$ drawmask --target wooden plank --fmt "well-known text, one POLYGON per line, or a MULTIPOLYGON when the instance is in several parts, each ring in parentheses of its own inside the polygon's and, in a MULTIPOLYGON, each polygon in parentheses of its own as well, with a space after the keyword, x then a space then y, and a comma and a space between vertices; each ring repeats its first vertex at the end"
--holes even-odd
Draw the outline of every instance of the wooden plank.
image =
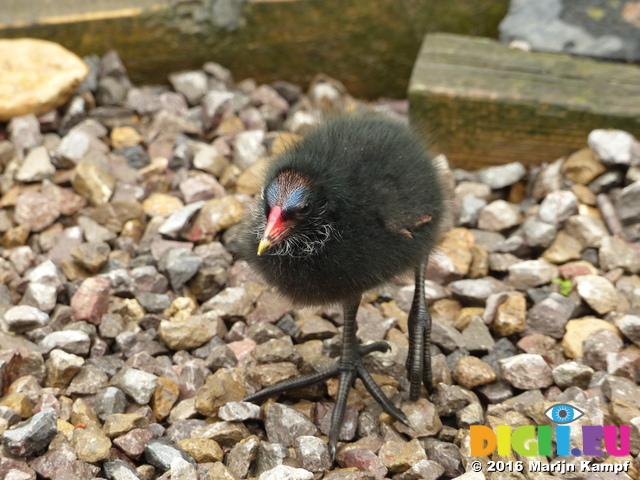
POLYGON ((102 55, 112 48, 119 52, 133 81, 138 84, 166 83, 168 73, 182 69, 198 69, 207 61, 216 61, 231 69, 237 80, 251 77, 262 83, 285 79, 306 86, 317 73, 324 73, 342 81, 353 95, 369 98, 381 96, 404 97, 412 67, 424 34, 429 31, 448 31, 496 37, 498 24, 508 9, 509 0, 450 0, 446 2, 427 0, 322 0, 266 1, 262 0, 228 2, 238 6, 237 17, 224 19, 214 11, 220 0, 58 0, 44 2, 40 0, 3 0, 0 18, 0 38, 34 37, 57 42, 80 56, 95 54, 102 55))
POLYGON ((636 66, 580 59, 560 54, 523 52, 511 49, 492 40, 434 33, 425 37, 410 80, 409 95, 412 120, 435 137, 434 148, 446 154, 454 166, 473 168, 516 161, 531 165, 551 161, 586 145, 587 134, 594 128, 621 128, 637 136, 640 132, 640 68, 636 66))

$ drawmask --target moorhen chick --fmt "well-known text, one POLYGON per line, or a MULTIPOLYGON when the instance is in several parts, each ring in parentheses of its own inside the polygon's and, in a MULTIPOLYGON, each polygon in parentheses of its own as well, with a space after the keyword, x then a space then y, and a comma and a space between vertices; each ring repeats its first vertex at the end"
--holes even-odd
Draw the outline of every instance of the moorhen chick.
POLYGON ((284 381, 247 397, 246 401, 261 400, 286 390, 308 386, 339 375, 339 387, 331 422, 329 441, 330 452, 334 454, 350 388, 357 376, 386 413, 409 426, 408 419, 384 394, 363 366, 362 356, 373 351, 386 351, 389 347, 385 341, 359 346, 356 339, 356 316, 362 293, 377 286, 410 269, 415 271, 415 293, 409 316, 409 352, 406 364, 410 383, 410 399, 417 400, 422 382, 430 392, 432 384, 429 343, 431 320, 424 298, 424 275, 430 251, 436 241, 443 211, 443 201, 438 169, 427 154, 419 137, 408 127, 394 120, 371 115, 337 117, 321 125, 272 162, 267 173, 259 204, 244 235, 241 256, 271 285, 300 305, 341 304, 345 313, 341 355, 333 367, 325 371, 284 381))

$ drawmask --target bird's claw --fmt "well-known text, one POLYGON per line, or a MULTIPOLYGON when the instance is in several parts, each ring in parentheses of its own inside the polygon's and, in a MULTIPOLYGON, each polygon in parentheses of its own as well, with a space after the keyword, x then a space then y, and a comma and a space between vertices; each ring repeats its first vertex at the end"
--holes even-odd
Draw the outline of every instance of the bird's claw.
POLYGON ((339 376, 339 384, 334 407, 332 414, 329 436, 329 450, 331 455, 334 459, 340 430, 346 407, 349 390, 356 378, 360 378, 368 392, 387 414, 408 427, 413 428, 410 422, 404 413, 394 405, 377 384, 366 369, 362 361, 362 356, 372 352, 386 352, 391 347, 385 342, 375 342, 358 348, 356 358, 350 362, 341 362, 337 360, 333 366, 324 371, 283 381, 276 385, 266 388, 246 397, 244 401, 257 401, 289 390, 301 388, 313 385, 335 376, 339 376))

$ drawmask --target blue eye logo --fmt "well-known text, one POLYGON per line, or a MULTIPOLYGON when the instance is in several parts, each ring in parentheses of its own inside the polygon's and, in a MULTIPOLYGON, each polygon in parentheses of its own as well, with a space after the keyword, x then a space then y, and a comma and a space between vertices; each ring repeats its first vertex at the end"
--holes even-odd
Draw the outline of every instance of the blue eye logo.
POLYGON ((566 404, 558 404, 548 408, 543 414, 552 421, 559 424, 566 424, 574 421, 583 416, 584 414, 581 410, 570 405, 566 404))

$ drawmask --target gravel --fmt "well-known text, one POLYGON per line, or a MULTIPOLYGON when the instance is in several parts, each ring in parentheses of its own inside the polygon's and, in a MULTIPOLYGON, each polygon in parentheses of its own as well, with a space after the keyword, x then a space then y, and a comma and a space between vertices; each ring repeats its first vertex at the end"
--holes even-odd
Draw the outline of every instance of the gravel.
POLYGON ((349 96, 340 82, 320 76, 306 91, 285 81, 263 86, 249 79, 236 83, 226 68, 209 62, 201 70, 172 73, 167 86, 133 87, 116 52, 89 58, 90 78, 64 108, 39 116, 19 117, 0 127, 0 415, 0 478, 94 479, 245 478, 274 479, 392 479, 485 478, 469 471, 468 429, 472 425, 547 425, 543 412, 550 404, 568 402, 584 411, 589 425, 631 425, 631 477, 637 478, 640 430, 640 276, 640 153, 637 140, 624 131, 596 130, 587 138, 589 147, 539 168, 528 169, 519 161, 474 172, 454 171, 453 215, 458 225, 443 236, 428 270, 425 291, 434 322, 431 348, 435 389, 415 402, 408 401, 406 374, 407 322, 413 287, 404 277, 367 295, 358 317, 360 341, 388 340, 391 349, 367 355, 364 362, 385 393, 409 416, 413 429, 392 421, 370 397, 359 380, 351 391, 334 462, 325 443, 338 381, 278 396, 260 406, 241 401, 245 396, 282 379, 321 370, 331 363, 341 347, 342 316, 334 306, 299 310, 267 287, 236 257, 240 221, 261 188, 257 178, 267 161, 332 111, 372 109, 403 119, 406 109, 392 110, 389 103, 367 104, 349 96), (522 199, 523 184, 531 195, 522 199))

